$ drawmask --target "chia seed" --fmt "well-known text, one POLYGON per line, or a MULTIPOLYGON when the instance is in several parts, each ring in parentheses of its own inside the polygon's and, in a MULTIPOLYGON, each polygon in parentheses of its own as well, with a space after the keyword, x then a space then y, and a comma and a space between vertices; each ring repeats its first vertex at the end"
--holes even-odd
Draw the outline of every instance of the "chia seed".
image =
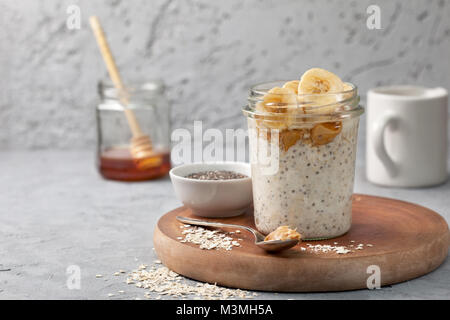
POLYGON ((225 170, 212 170, 210 171, 204 171, 187 175, 185 178, 200 180, 226 180, 239 179, 248 178, 248 176, 243 174, 225 170))

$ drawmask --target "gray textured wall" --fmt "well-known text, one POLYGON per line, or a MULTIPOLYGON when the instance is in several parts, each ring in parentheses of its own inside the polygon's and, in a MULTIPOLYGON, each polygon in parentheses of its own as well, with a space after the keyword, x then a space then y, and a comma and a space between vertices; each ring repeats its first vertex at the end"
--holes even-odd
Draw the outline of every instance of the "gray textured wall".
POLYGON ((95 83, 106 74, 87 21, 91 13, 100 16, 121 70, 130 79, 162 77, 168 85, 168 95, 173 105, 173 127, 189 126, 196 119, 205 120, 204 127, 242 127, 244 123, 240 108, 245 103, 248 88, 252 84, 266 80, 298 78, 303 71, 312 66, 320 66, 334 71, 344 79, 358 84, 363 96, 368 88, 380 85, 412 83, 450 88, 450 1, 330 0, 303 1, 209 0, 195 1, 168 0, 100 1, 74 0, 68 1, 0 0, 0 148, 78 148, 91 147, 95 141, 94 109, 97 100, 95 83), (372 3, 381 7, 382 30, 367 30, 366 25, 366 9, 372 3), (71 3, 81 7, 82 23, 80 31, 66 29, 67 7, 71 3))

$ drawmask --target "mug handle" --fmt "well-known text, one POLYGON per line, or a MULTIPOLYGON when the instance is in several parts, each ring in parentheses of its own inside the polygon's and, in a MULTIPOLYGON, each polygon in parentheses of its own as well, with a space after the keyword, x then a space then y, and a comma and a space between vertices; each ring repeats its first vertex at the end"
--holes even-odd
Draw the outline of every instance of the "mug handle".
POLYGON ((374 125, 374 130, 373 141, 376 154, 386 169, 389 175, 394 178, 398 171, 398 167, 388 153, 385 146, 384 135, 386 129, 389 125, 398 120, 398 117, 392 113, 386 113, 378 119, 374 125))

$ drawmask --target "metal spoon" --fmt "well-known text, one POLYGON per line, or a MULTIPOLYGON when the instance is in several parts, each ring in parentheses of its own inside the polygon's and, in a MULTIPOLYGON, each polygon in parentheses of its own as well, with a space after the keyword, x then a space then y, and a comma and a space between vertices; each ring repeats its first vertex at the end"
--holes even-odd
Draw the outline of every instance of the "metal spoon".
POLYGON ((299 240, 294 239, 284 240, 275 240, 265 241, 265 236, 256 230, 252 228, 245 226, 240 225, 219 223, 215 222, 211 222, 195 219, 178 216, 176 218, 181 222, 192 225, 202 226, 217 227, 221 228, 225 227, 230 228, 237 228, 246 230, 250 232, 254 235, 255 239, 255 244, 259 247, 268 252, 276 252, 288 249, 298 244, 299 240))

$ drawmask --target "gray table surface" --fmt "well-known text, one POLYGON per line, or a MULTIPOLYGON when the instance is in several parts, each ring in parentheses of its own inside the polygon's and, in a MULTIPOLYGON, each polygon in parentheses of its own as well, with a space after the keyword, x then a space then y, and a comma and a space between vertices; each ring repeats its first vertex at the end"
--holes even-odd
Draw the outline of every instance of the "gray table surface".
MULTIPOLYGON (((170 181, 167 177, 160 180, 132 184, 103 180, 96 171, 93 151, 15 151, 0 153, 0 299, 125 299, 144 298, 144 290, 124 283, 125 277, 112 275, 120 269, 133 270, 141 263, 151 264, 157 258, 152 248, 153 230, 158 217, 180 205, 173 193, 170 181), (79 266, 81 271, 81 288, 69 290, 66 284, 67 278, 66 269, 72 265, 79 266), (103 278, 96 279, 96 274, 102 274, 103 278), (108 293, 115 293, 115 297, 108 297, 108 293)), ((260 299, 450 299, 450 262, 448 258, 438 269, 420 278, 376 290, 362 290, 332 293, 297 293, 293 294, 259 293, 260 299)), ((366 182, 362 158, 358 156, 356 173, 355 192, 391 197, 420 204, 436 211, 450 221, 450 181, 437 187, 421 189, 393 189, 378 187, 366 182)))

